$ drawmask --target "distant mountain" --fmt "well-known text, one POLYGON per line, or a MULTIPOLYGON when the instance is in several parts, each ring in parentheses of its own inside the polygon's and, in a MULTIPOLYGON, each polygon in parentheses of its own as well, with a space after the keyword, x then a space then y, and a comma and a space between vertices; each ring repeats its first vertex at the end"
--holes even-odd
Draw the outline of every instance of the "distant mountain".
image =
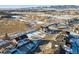
POLYGON ((76 9, 79 8, 79 6, 77 5, 52 5, 48 6, 40 6, 35 8, 50 8, 59 9, 63 9, 74 8, 76 9))
POLYGON ((70 8, 79 9, 79 6, 77 5, 42 5, 40 6, 40 5, 35 7, 31 6, 33 7, 22 8, 24 7, 18 8, 19 7, 15 8, 3 8, 1 9, 0 7, 0 12, 1 10, 4 11, 2 10, 14 11, 30 11, 28 10, 33 11, 43 10, 47 10, 60 9, 69 9, 70 8))
POLYGON ((62 9, 73 8, 79 8, 79 6, 73 5, 59 5, 55 6, 50 6, 50 8, 62 9))

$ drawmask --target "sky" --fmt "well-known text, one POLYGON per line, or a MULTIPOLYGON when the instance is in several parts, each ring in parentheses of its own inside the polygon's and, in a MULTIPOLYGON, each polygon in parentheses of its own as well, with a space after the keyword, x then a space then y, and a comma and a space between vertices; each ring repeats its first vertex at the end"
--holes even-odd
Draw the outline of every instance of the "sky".
POLYGON ((21 8, 34 7, 41 5, 79 5, 79 0, 0 0, 0 8, 21 8))
POLYGON ((33 7, 37 7, 37 5, 0 5, 0 8, 24 8, 33 7))
MULTIPOLYGON (((0 5, 75 5, 79 5, 79 0, 0 0, 0 5)), ((2 7, 3 6, 1 6, 1 7, 2 7)), ((8 6, 8 7, 9 7, 10 6, 8 6)), ((16 7, 17 7, 18 6, 16 6, 16 7)))

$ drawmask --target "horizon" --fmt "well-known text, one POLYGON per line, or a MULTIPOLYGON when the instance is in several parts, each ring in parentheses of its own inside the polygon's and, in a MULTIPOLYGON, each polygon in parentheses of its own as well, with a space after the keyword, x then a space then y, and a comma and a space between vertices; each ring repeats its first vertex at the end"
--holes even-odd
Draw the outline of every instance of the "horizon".
POLYGON ((33 6, 27 5, 0 5, 0 8, 26 8, 31 7, 33 6))
MULTIPOLYGON (((48 6, 66 6, 64 5, 0 5, 0 9, 9 8, 28 8, 35 7, 48 6)), ((79 6, 79 5, 66 5, 69 6, 79 6)))

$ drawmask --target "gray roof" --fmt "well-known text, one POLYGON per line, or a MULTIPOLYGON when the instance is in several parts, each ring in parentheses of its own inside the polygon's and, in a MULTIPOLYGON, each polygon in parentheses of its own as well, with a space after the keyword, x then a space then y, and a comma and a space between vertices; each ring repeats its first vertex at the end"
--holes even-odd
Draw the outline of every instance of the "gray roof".
POLYGON ((1 46, 7 43, 6 41, 2 40, 0 40, 0 46, 1 46))
POLYGON ((17 46, 17 47, 7 49, 5 52, 6 54, 10 54, 8 53, 13 54, 21 54, 30 53, 34 51, 39 44, 39 40, 35 40, 29 41, 22 39, 24 40, 19 40, 17 46))

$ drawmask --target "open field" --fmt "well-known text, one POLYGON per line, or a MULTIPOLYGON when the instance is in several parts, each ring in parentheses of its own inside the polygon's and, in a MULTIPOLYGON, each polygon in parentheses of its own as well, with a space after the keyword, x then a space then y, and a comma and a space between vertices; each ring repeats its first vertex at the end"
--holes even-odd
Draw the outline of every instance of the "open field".
POLYGON ((10 33, 19 32, 26 31, 26 27, 24 23, 19 21, 11 20, 0 20, 0 34, 6 33, 10 33))

